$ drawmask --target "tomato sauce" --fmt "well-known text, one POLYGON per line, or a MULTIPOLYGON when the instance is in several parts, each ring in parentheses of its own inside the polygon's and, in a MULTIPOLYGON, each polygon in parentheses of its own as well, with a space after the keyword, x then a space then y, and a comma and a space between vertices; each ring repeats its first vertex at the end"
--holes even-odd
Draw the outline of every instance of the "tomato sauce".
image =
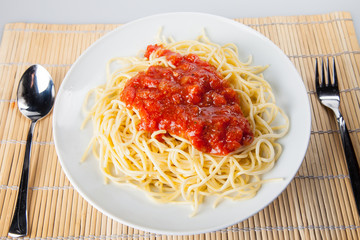
POLYGON ((213 66, 202 60, 195 54, 182 55, 164 48, 160 45, 149 45, 144 56, 148 58, 153 51, 159 57, 163 56, 176 67, 150 66, 146 71, 140 72, 126 83, 119 99, 124 102, 128 108, 134 108, 138 110, 141 117, 141 121, 137 128, 151 133, 158 130, 165 130, 169 133, 188 139, 194 147, 203 152, 219 155, 226 155, 240 147, 252 143, 253 135, 249 123, 243 114, 239 104, 239 99, 236 93, 213 66))

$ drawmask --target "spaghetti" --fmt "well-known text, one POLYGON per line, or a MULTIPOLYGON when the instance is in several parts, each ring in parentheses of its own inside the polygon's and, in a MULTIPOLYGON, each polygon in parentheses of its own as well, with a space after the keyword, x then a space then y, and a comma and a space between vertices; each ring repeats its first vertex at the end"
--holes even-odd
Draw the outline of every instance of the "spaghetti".
POLYGON ((95 95, 95 103, 88 112, 84 125, 88 120, 92 119, 94 130, 94 135, 90 142, 88 152, 92 149, 93 154, 99 159, 100 168, 106 177, 114 182, 131 184, 145 191, 147 195, 159 202, 165 203, 169 202, 191 204, 195 214, 206 196, 217 196, 214 206, 222 199, 227 198, 235 200, 249 199, 255 196, 263 183, 270 180, 262 180, 261 175, 272 169, 282 150, 281 145, 275 141, 287 133, 289 126, 289 121, 286 115, 276 104, 270 85, 263 77, 262 72, 267 68, 262 66, 251 66, 251 57, 245 64, 239 60, 237 47, 233 44, 228 44, 221 46, 211 42, 204 34, 196 40, 178 41, 162 41, 158 43, 163 48, 182 55, 193 54, 215 68, 226 82, 236 93, 244 117, 248 122, 254 138, 225 155, 214 154, 202 151, 195 147, 186 137, 161 129, 155 129, 152 133, 138 127, 141 122, 141 112, 120 99, 127 83, 138 74, 146 71, 152 66, 175 68, 174 64, 163 55, 157 54, 156 50, 149 53, 147 57, 138 57, 116 58, 110 60, 107 66, 107 80, 106 84, 90 91, 85 100, 86 104, 91 95, 95 95), (121 65, 117 70, 111 72, 111 66, 117 63, 121 65))

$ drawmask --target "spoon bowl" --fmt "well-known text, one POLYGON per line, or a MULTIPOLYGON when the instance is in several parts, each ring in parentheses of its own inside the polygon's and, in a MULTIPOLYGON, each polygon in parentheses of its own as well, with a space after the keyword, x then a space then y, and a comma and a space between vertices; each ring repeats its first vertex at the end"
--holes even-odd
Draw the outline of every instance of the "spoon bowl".
POLYGON ((8 235, 13 238, 26 236, 28 231, 27 222, 27 205, 28 185, 30 161, 31 145, 34 128, 37 121, 47 115, 51 110, 53 106, 55 98, 55 89, 53 81, 50 75, 46 69, 40 65, 32 65, 25 71, 20 80, 17 92, 17 104, 19 109, 22 114, 31 120, 31 123, 27 138, 24 160, 17 201, 12 221, 10 227, 8 235))
POLYGON ((38 120, 44 117, 49 113, 53 106, 55 97, 55 91, 53 81, 49 73, 45 68, 40 65, 33 65, 25 71, 20 80, 17 92, 17 101, 18 107, 21 113, 28 118, 33 121, 38 120))

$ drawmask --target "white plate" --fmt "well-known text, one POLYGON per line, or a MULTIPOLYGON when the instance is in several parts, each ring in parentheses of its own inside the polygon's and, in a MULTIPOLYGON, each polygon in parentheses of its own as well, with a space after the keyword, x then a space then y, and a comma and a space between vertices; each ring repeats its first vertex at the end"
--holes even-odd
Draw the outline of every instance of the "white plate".
POLYGON ((54 140, 59 159, 64 170, 71 183, 86 200, 100 211, 114 219, 129 226, 143 230, 163 234, 195 234, 217 230, 235 224, 248 218, 268 205, 285 189, 296 173, 302 162, 307 148, 310 135, 310 109, 307 94, 301 78, 293 65, 284 53, 268 39, 253 29, 229 19, 201 13, 171 13, 147 17, 127 24, 106 35, 94 44, 75 62, 66 76, 60 88, 55 104, 53 120, 54 140), (272 86, 277 99, 277 103, 283 108, 290 118, 290 132, 279 141, 284 146, 284 151, 272 171, 264 175, 264 179, 282 177, 284 181, 265 184, 253 199, 245 201, 224 201, 216 209, 212 208, 212 201, 207 201, 200 207, 200 211, 195 217, 189 218, 191 207, 183 205, 163 204, 156 203, 146 197, 144 193, 132 187, 115 184, 105 185, 96 158, 90 157, 81 165, 80 160, 92 135, 92 128, 91 123, 84 131, 80 130, 80 126, 84 118, 81 108, 85 94, 91 89, 105 82, 105 64, 111 57, 136 55, 140 49, 145 49, 148 44, 153 44, 161 26, 165 36, 172 36, 177 40, 194 39, 205 29, 210 39, 215 42, 221 44, 232 42, 238 46, 240 51, 240 59, 246 59, 249 55, 253 56, 255 65, 263 65, 270 64, 270 68, 265 72, 265 76, 272 86))

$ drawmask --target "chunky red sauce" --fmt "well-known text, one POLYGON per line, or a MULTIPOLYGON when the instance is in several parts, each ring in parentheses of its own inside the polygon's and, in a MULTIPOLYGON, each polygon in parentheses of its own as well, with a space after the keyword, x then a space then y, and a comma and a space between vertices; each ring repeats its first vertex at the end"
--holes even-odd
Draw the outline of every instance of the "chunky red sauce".
POLYGON ((128 81, 122 93, 120 98, 128 108, 136 108, 139 112, 142 119, 137 129, 149 132, 160 130, 186 138, 199 150, 208 153, 219 155, 225 155, 244 145, 251 144, 253 137, 249 123, 243 115, 239 103, 239 99, 236 93, 213 66, 202 60, 195 54, 181 55, 157 45, 149 45, 145 54, 147 58, 154 52, 159 57, 163 56, 175 66, 175 68, 156 66, 150 66, 147 71, 141 72, 128 81))

